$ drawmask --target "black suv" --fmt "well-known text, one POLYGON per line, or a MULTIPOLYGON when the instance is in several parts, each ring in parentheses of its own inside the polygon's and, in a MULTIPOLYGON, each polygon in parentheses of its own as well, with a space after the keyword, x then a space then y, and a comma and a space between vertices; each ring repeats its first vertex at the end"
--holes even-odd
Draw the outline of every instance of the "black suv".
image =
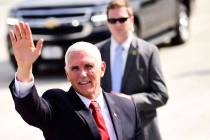
MULTIPOLYGON (((21 21, 28 22, 32 30, 34 42, 41 38, 45 40, 42 53, 38 60, 34 65, 34 71, 41 69, 52 69, 61 67, 64 68, 64 54, 67 48, 74 42, 81 40, 88 41, 94 43, 105 39, 110 36, 110 34, 106 26, 106 14, 105 14, 107 3, 111 0, 74 0, 76 1, 68 0, 26 0, 17 5, 10 10, 9 16, 7 19, 8 31, 12 28, 16 22, 21 21)), ((133 7, 135 19, 135 33, 142 38, 147 40, 155 44, 158 44, 170 40, 172 44, 178 44, 186 42, 189 37, 189 19, 191 15, 194 0, 130 0, 131 6, 133 7)), ((8 48, 12 64, 16 68, 16 64, 11 47, 11 43, 8 34, 7 36, 8 48)))

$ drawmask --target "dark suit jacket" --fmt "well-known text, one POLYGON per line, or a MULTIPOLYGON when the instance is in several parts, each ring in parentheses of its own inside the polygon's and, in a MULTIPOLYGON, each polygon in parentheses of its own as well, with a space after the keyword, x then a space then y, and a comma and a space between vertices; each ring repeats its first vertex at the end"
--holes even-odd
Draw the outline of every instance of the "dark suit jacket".
MULTIPOLYGON (((15 103, 15 107, 24 120, 29 124, 39 128, 43 131, 44 136, 46 140, 101 140, 100 135, 94 120, 90 111, 84 104, 77 95, 71 86, 70 91, 66 92, 60 89, 52 89, 45 92, 42 97, 38 96, 35 86, 32 89, 30 94, 23 98, 18 98, 13 94, 15 93, 14 86, 14 80, 10 85, 10 90, 15 103)), ((104 97, 107 104, 116 134, 118 140, 144 140, 143 131, 140 126, 140 122, 138 118, 138 114, 135 107, 133 103, 126 99, 111 95, 103 92, 104 97)))
MULTIPOLYGON (((160 107, 166 103, 168 99, 167 89, 164 80, 160 64, 159 53, 157 47, 145 41, 134 36, 131 43, 128 54, 121 86, 121 92, 128 95, 132 95, 132 97, 142 117, 142 122, 144 127, 149 124, 156 116, 156 108, 160 107)), ((102 87, 106 92, 110 92, 112 88, 111 87, 111 75, 110 48, 111 40, 109 39, 97 44, 99 48, 102 56, 102 60, 106 61, 107 67, 104 77, 102 79, 102 87)))

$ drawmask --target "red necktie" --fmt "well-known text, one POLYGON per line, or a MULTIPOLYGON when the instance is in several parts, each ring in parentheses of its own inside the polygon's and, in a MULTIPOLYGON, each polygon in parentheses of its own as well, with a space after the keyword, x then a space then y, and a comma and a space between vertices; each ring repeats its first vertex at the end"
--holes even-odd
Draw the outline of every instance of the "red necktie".
POLYGON ((96 123, 101 136, 102 140, 110 140, 107 129, 105 123, 105 122, 101 113, 101 111, 99 105, 96 101, 91 101, 90 107, 92 110, 92 114, 94 118, 96 123))

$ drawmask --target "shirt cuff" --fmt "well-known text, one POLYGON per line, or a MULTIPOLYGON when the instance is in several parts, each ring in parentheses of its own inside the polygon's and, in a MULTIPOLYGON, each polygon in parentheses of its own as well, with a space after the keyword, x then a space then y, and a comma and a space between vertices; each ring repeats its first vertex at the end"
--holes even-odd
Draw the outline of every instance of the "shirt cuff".
POLYGON ((34 77, 32 77, 32 81, 28 82, 22 82, 17 79, 17 71, 15 74, 15 93, 14 93, 17 98, 23 98, 27 96, 30 92, 30 91, 34 84, 34 77))

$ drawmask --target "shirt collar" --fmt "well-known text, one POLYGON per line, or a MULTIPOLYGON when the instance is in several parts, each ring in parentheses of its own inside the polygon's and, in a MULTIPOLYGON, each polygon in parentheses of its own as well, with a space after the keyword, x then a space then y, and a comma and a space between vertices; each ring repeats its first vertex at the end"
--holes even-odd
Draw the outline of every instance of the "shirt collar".
POLYGON ((125 51, 127 52, 129 48, 132 41, 133 35, 130 31, 128 38, 122 43, 120 45, 113 37, 112 35, 111 38, 111 47, 112 45, 114 50, 117 46, 122 45, 125 51))
MULTIPOLYGON (((103 95, 102 90, 101 88, 99 95, 95 100, 96 102, 97 100, 97 102, 102 109, 105 105, 105 101, 103 95)), ((89 108, 91 101, 91 100, 83 96, 76 92, 76 93, 85 105, 88 109, 89 108)))

